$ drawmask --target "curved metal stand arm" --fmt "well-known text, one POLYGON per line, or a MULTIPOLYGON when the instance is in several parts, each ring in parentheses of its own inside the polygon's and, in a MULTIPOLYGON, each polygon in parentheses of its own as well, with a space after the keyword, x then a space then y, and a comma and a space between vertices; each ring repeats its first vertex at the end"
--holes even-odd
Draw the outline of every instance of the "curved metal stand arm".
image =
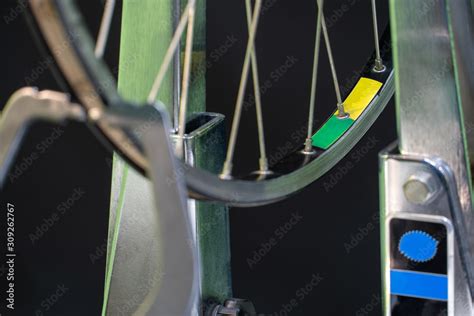
POLYGON ((68 119, 84 120, 84 114, 81 108, 77 105, 71 104, 67 95, 58 92, 50 91, 46 91, 38 92, 36 89, 27 87, 17 91, 9 100, 0 117, 0 188, 4 184, 10 167, 14 159, 23 137, 28 127, 32 122, 40 120, 57 123, 60 123, 68 119))
MULTIPOLYGON (((186 210, 186 193, 182 179, 183 170, 179 170, 169 142, 166 112, 153 107, 144 107, 139 109, 110 111, 106 113, 91 112, 90 116, 104 124, 127 129, 141 140, 148 158, 151 161, 149 175, 153 182, 156 208, 160 215, 156 217, 159 223, 149 223, 160 228, 161 240, 161 253, 163 257, 163 269, 156 274, 160 277, 149 281, 147 308, 149 315, 168 315, 173 316, 190 315, 198 292, 197 272, 198 266, 194 248, 190 222, 186 210)), ((71 103, 65 94, 51 91, 39 92, 32 88, 24 88, 13 94, 0 118, 0 186, 4 183, 13 160, 27 128, 33 121, 42 120, 58 123, 70 119, 84 121, 85 115, 81 107, 71 103)))
POLYGON ((148 315, 193 315, 193 305, 198 295, 198 263, 195 249, 190 220, 186 208, 186 193, 182 176, 184 172, 178 164, 171 148, 168 133, 170 129, 165 111, 152 107, 138 107, 134 109, 111 110, 96 117, 101 123, 127 129, 143 144, 146 155, 150 161, 149 176, 153 183, 156 210, 158 211, 157 223, 149 223, 159 228, 161 244, 159 250, 162 256, 162 270, 154 274, 159 277, 148 284, 148 299, 143 303, 148 306, 142 308, 146 310, 148 315))

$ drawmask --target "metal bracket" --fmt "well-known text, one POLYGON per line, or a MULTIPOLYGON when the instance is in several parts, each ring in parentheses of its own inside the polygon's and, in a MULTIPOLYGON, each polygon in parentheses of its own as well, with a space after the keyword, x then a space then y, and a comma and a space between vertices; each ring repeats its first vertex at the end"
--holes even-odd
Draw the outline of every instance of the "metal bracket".
POLYGON ((474 219, 472 207, 471 179, 466 144, 466 135, 462 111, 473 107, 472 86, 474 75, 472 59, 474 51, 473 38, 474 34, 472 4, 469 0, 432 0, 428 6, 425 1, 401 0, 390 0, 392 36, 394 43, 394 56, 399 144, 381 154, 380 163, 381 173, 380 180, 381 186, 382 240, 385 315, 473 315, 474 275, 474 219))
POLYGON ((389 151, 382 153, 380 157, 381 175, 380 174, 382 208, 381 221, 384 282, 385 315, 422 315, 421 311, 438 315, 473 315, 473 308, 471 295, 473 267, 470 243, 466 238, 468 233, 453 172, 446 163, 437 158, 427 158, 398 154, 393 146, 389 151), (421 239, 426 238, 425 247, 410 241, 410 234, 421 239), (430 238, 436 243, 436 248, 430 248, 430 238), (435 276, 432 280, 426 276, 435 276))

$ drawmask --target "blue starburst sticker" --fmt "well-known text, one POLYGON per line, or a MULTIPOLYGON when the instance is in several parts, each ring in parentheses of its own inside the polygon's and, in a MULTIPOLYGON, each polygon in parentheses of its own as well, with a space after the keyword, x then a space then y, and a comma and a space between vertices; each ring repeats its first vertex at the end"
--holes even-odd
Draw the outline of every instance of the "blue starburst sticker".
POLYGON ((425 232, 417 230, 406 232, 402 237, 401 237, 398 248, 401 254, 411 261, 418 262, 427 262, 433 259, 437 252, 439 242, 429 234, 425 232))

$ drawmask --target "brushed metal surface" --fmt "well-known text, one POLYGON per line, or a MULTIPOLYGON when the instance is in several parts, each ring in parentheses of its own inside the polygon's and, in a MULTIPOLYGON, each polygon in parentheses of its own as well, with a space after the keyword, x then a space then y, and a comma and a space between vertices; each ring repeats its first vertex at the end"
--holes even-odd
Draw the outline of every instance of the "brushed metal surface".
POLYGON ((473 54, 468 54, 473 48, 472 11, 468 0, 433 0, 428 7, 424 1, 402 0, 391 0, 391 9, 392 37, 394 41, 394 54, 399 143, 399 149, 402 154, 436 157, 444 161, 453 173, 463 213, 463 221, 467 228, 467 238, 470 242, 468 253, 474 249, 474 236, 471 194, 471 182, 468 159, 465 143, 465 137, 462 110, 463 105, 472 108, 472 91, 465 91, 471 88, 473 54))
POLYGON ((156 111, 151 107, 144 107, 130 115, 117 112, 104 113, 102 118, 112 125, 126 126, 133 130, 140 130, 140 138, 145 147, 145 151, 151 162, 149 177, 152 182, 147 182, 138 174, 133 174, 129 184, 137 184, 130 188, 134 193, 129 195, 132 200, 120 229, 119 240, 114 260, 114 266, 111 270, 111 293, 106 315, 197 315, 199 306, 199 264, 197 259, 195 242, 193 238, 193 228, 187 208, 186 193, 183 180, 171 147, 168 135, 170 129, 164 108, 156 111), (150 204, 149 196, 154 197, 150 204))
MULTIPOLYGON (((174 206, 173 199, 169 191, 164 193, 153 189, 153 183, 136 171, 127 166, 124 162, 117 161, 114 167, 117 171, 130 168, 126 173, 116 172, 117 176, 126 174, 126 178, 114 177, 114 187, 120 189, 126 181, 122 199, 118 193, 112 195, 111 216, 117 217, 117 211, 122 210, 121 218, 118 228, 118 238, 115 254, 109 254, 109 265, 112 271, 107 309, 107 315, 119 315, 124 314, 137 315, 150 314, 153 300, 161 294, 154 291, 154 287, 159 287, 168 270, 164 263, 165 253, 164 245, 169 242, 174 242, 178 238, 171 238, 164 233, 160 215, 151 197, 155 194, 157 201, 171 200, 170 204, 174 206)), ((198 284, 192 303, 192 308, 188 315, 198 315, 204 301, 211 300, 223 301, 231 296, 230 259, 230 249, 228 213, 227 207, 189 199, 186 204, 191 230, 188 246, 194 249, 199 269, 195 272, 198 284)), ((194 121, 194 127, 185 136, 185 161, 191 166, 199 166, 214 171, 219 169, 223 160, 225 131, 223 127, 224 116, 211 113, 200 113, 194 121), (211 146, 214 150, 212 156, 206 146, 211 146)), ((177 181, 182 181, 183 171, 178 166, 168 175, 160 179, 166 183, 165 188, 173 187, 177 181)), ((156 169, 166 169, 161 158, 150 165, 156 169)), ((144 123, 143 131, 148 131, 155 122, 149 120, 144 123)), ((171 145, 177 142, 177 135, 171 135, 171 145)), ((162 149, 155 143, 150 143, 148 147, 162 149)), ((113 240, 109 239, 109 245, 114 245, 113 240)), ((115 223, 117 219, 110 221, 115 223)), ((109 236, 114 237, 112 232, 109 236)))
POLYGON ((454 14, 448 15, 448 22, 452 25, 451 42, 454 59, 456 81, 458 88, 458 98, 462 106, 467 144, 468 151, 471 162, 471 166, 474 159, 474 21, 473 2, 465 1, 452 0, 448 2, 448 9, 454 14))

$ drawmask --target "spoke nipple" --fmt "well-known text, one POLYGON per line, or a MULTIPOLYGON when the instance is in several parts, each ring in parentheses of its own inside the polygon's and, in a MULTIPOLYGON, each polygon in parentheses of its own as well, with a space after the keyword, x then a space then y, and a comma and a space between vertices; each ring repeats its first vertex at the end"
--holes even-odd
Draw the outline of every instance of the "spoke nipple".
POLYGON ((344 106, 343 104, 338 104, 337 109, 338 107, 338 112, 336 116, 337 116, 338 119, 346 119, 350 117, 350 115, 349 113, 345 111, 344 106))
POLYGON ((223 180, 231 180, 233 179, 232 175, 228 174, 221 173, 219 176, 220 179, 223 180))
POLYGON ((268 164, 268 162, 266 158, 260 158, 259 161, 259 171, 265 173, 269 171, 268 164))
POLYGON ((308 155, 312 155, 316 154, 316 151, 313 149, 312 140, 311 138, 307 138, 305 142, 305 146, 302 152, 303 154, 308 155))
POLYGON ((385 71, 386 70, 386 66, 383 63, 382 59, 377 58, 375 61, 374 65, 372 69, 374 72, 381 73, 385 71))
POLYGON ((225 162, 224 165, 223 169, 220 175, 219 176, 220 179, 225 180, 229 180, 233 179, 231 172, 232 168, 232 163, 230 162, 225 162))

